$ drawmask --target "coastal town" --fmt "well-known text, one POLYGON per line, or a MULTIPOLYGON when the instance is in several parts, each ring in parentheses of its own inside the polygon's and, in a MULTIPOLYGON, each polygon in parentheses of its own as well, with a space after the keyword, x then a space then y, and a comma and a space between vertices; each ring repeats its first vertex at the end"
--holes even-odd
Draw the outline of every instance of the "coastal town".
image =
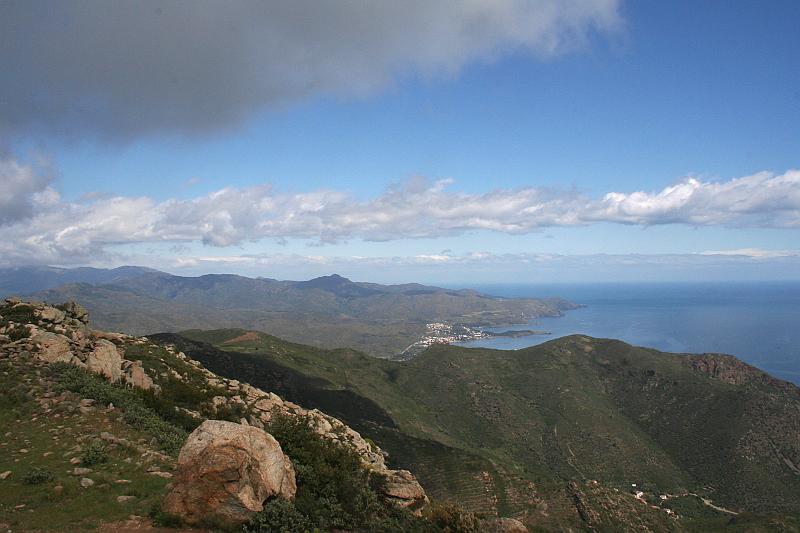
POLYGON ((549 334, 545 331, 531 330, 511 330, 500 332, 485 331, 477 327, 463 324, 451 324, 440 322, 426 323, 426 331, 423 337, 410 345, 401 352, 397 359, 409 359, 419 354, 432 345, 437 344, 448 344, 464 342, 493 337, 505 336, 514 337, 549 334))

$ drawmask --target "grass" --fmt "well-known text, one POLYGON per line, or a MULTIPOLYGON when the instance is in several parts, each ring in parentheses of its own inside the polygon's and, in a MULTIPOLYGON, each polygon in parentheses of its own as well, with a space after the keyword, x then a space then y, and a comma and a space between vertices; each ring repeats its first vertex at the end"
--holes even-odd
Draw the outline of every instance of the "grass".
POLYGON ((196 419, 188 420, 174 409, 175 406, 152 392, 128 388, 120 384, 111 384, 100 376, 71 365, 63 363, 56 363, 49 366, 48 370, 57 383, 56 390, 73 392, 84 398, 90 398, 102 405, 112 404, 123 410, 123 420, 134 428, 151 436, 162 450, 175 455, 187 437, 187 431, 200 424, 196 419))
POLYGON ((79 483, 81 477, 72 475, 71 458, 80 458, 102 430, 137 441, 147 436, 132 430, 119 416, 109 415, 99 408, 82 413, 75 402, 62 402, 51 407, 49 413, 34 400, 46 391, 40 387, 36 367, 0 360, 0 428, 9 428, 0 437, 0 472, 10 471, 8 478, 0 481, 0 521, 13 530, 40 531, 84 531, 98 526, 101 520, 110 522, 127 518, 130 514, 145 514, 160 498, 167 480, 146 474, 141 466, 136 464, 140 454, 118 446, 107 450, 107 460, 93 465, 89 476, 96 484, 85 490, 79 483), (132 495, 137 498, 123 504, 117 502, 117 496, 132 495), (28 394, 22 394, 21 387, 28 387, 28 394), (126 480, 131 483, 120 484, 116 480, 126 480))

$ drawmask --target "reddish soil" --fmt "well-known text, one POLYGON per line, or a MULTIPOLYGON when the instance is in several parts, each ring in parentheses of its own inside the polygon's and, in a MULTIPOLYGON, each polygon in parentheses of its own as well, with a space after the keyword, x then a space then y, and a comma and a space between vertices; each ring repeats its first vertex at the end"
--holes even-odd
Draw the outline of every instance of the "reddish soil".
POLYGON ((254 341, 258 340, 258 334, 252 330, 234 338, 229 339, 223 342, 223 344, 235 344, 241 342, 247 342, 254 341))

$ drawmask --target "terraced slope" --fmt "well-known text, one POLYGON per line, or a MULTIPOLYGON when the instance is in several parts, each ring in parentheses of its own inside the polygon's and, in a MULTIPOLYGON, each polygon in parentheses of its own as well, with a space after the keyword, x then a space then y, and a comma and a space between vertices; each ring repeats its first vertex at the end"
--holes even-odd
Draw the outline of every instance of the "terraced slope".
POLYGON ((651 530, 667 530, 675 524, 688 529, 768 527, 776 519, 782 529, 794 527, 800 506, 800 390, 726 355, 691 356, 666 354, 615 341, 571 336, 517 352, 436 346, 407 363, 377 360, 350 350, 321 350, 242 330, 186 331, 182 336, 210 344, 183 347, 218 373, 269 382, 269 374, 257 375, 262 366, 275 365, 313 379, 324 392, 304 392, 373 439, 390 452, 390 461, 415 471, 431 493, 461 501, 475 509, 494 510, 524 518, 530 526, 555 529, 588 523, 594 527, 624 518, 625 508, 657 510, 651 530), (671 509, 682 518, 663 521, 671 509), (345 402, 332 400, 356 395, 361 399, 345 402), (630 495, 634 483, 640 498, 630 495))

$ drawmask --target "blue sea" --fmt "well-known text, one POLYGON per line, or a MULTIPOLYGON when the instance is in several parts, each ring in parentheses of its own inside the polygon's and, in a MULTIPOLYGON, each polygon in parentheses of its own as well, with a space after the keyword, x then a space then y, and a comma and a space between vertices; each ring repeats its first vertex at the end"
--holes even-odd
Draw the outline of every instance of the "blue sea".
POLYGON ((778 378, 800 384, 800 282, 742 282, 738 283, 647 283, 520 285, 494 285, 472 287, 482 292, 505 297, 535 297, 558 296, 587 307, 565 312, 563 317, 537 319, 527 324, 494 329, 499 332, 508 329, 530 329, 545 330, 551 334, 514 338, 501 337, 467 342, 462 345, 509 349, 517 349, 541 343, 554 338, 577 333, 604 338, 616 338, 632 344, 678 353, 700 353, 715 352, 732 354, 778 378))

